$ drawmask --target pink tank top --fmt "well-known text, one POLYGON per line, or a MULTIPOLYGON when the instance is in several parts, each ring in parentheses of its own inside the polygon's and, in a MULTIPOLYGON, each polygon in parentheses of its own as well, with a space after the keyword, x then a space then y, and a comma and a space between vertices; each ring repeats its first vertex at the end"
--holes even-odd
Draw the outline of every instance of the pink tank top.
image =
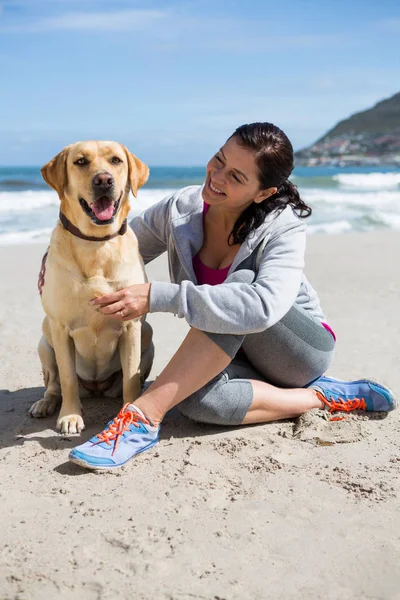
MULTIPOLYGON (((198 254, 196 254, 193 258, 192 262, 194 271, 199 285, 207 284, 210 285, 216 285, 222 283, 226 278, 231 264, 221 269, 217 269, 211 268, 203 264, 198 254)), ((203 207, 203 230, 204 228, 204 218, 209 206, 205 201, 203 207)))

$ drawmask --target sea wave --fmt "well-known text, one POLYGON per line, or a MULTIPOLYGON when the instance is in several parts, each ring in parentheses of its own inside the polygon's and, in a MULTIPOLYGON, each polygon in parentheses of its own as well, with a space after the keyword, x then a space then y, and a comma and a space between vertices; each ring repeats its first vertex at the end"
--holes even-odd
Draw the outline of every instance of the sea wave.
POLYGON ((59 201, 57 194, 52 191, 41 191, 27 190, 29 191, 17 192, 0 192, 0 213, 21 212, 25 212, 37 209, 58 205, 59 201))
POLYGON ((17 231, 0 234, 0 245, 7 245, 41 243, 48 243, 50 239, 51 233, 54 228, 44 228, 28 231, 17 231))
MULTIPOLYGON (((300 189, 300 192, 305 201, 311 204, 324 203, 345 205, 376 206, 394 205, 400 208, 400 191, 386 190, 378 192, 372 191, 347 191, 339 189, 309 188, 300 189)), ((0 213, 23 212, 46 208, 52 206, 58 206, 60 202, 56 193, 52 191, 38 191, 30 190, 22 192, 0 192, 0 213)), ((175 189, 157 189, 139 190, 137 198, 130 195, 131 210, 138 213, 176 191, 175 189)))
POLYGON ((400 173, 381 173, 350 173, 333 175, 332 179, 338 182, 341 186, 360 189, 376 190, 389 189, 398 189, 400 185, 400 173))
POLYGON ((346 220, 341 220, 328 223, 321 223, 312 225, 308 225, 307 232, 312 235, 313 234, 323 233, 328 234, 337 234, 351 231, 353 228, 350 222, 346 220))
POLYGON ((141 212, 150 206, 160 201, 166 197, 175 193, 177 189, 168 189, 165 188, 161 189, 148 189, 139 190, 136 199, 132 196, 130 197, 131 213, 129 214, 137 214, 141 212))
POLYGON ((392 229, 399 230, 400 230, 400 214, 396 214, 392 212, 383 212, 379 214, 379 217, 382 223, 383 224, 392 229))
MULTIPOLYGON (((53 229, 57 222, 58 208, 60 202, 56 193, 52 191, 42 191, 38 192, 30 190, 26 192, 0 192, 0 245, 43 243, 48 243, 53 229)), ((141 190, 136 197, 130 196, 131 209, 128 218, 128 220, 139 214, 152 205, 174 192, 174 190, 164 189, 157 190, 141 190)))
POLYGON ((377 191, 347 191, 339 189, 334 190, 330 189, 314 188, 316 189, 308 189, 300 190, 301 196, 305 201, 311 205, 318 203, 326 203, 338 205, 345 205, 349 206, 354 205, 362 207, 375 206, 388 206, 392 205, 400 208, 400 192, 388 190, 376 192, 377 191))
MULTIPOLYGON (((341 186, 336 182, 333 188, 299 186, 302 198, 313 208, 313 214, 307 221, 308 233, 341 233, 351 231, 370 231, 376 229, 400 229, 400 190, 385 188, 377 190, 365 187, 361 189, 341 186)), ((57 221, 59 202, 56 192, 50 190, 30 190, 21 192, 12 191, 0 192, 0 245, 32 243, 47 243, 57 221)), ((175 192, 171 187, 160 189, 140 189, 137 198, 130 197, 131 209, 129 219, 140 213, 147 208, 175 192)))
POLYGON ((23 179, 0 179, 0 191, 6 191, 10 190, 21 191, 28 191, 32 189, 32 188, 37 190, 44 188, 43 182, 28 181, 23 179))
MULTIPOLYGON (((39 191, 29 190, 21 192, 0 192, 0 213, 21 212, 26 212, 39 209, 47 208, 51 206, 57 206, 61 203, 55 191, 39 191)), ((159 201, 169 194, 174 192, 174 190, 164 189, 150 189, 138 192, 137 198, 130 196, 131 209, 135 213, 139 212, 159 201)))

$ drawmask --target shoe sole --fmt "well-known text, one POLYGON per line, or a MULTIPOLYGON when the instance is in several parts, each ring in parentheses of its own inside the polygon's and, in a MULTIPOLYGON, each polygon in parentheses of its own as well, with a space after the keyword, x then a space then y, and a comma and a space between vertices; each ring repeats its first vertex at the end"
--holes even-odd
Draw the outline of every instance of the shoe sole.
MULTIPOLYGON (((368 411, 371 412, 390 412, 397 409, 398 407, 398 401, 392 390, 388 386, 384 386, 373 379, 363 379, 359 380, 355 380, 350 383, 371 383, 378 387, 382 387, 389 392, 392 398, 393 402, 393 409, 392 407, 390 411, 368 411)), ((338 382, 343 382, 343 380, 337 379, 333 377, 328 376, 324 376, 327 378, 333 381, 338 382)))
POLYGON ((130 460, 139 454, 151 448, 157 444, 160 441, 158 440, 152 442, 137 452, 132 456, 125 461, 121 463, 114 465, 104 465, 106 466, 96 465, 92 464, 85 461, 84 460, 74 456, 69 456, 69 461, 82 467, 92 470, 110 470, 118 468, 126 464, 130 460))

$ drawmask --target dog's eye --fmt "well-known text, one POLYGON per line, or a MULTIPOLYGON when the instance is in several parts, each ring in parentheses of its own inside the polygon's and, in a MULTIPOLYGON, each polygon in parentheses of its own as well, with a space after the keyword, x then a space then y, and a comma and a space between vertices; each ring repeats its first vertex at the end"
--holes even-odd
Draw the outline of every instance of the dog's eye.
POLYGON ((82 166, 88 164, 88 160, 84 157, 82 157, 78 159, 73 163, 80 166, 82 166))
POLYGON ((123 162, 122 161, 119 157, 115 156, 111 158, 111 162, 114 164, 118 164, 123 162))

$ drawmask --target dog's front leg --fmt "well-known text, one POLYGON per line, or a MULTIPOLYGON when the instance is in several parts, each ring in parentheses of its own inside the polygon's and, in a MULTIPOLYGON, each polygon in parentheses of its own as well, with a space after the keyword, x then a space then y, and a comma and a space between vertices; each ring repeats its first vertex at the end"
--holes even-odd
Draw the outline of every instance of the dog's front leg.
POLYGON ((141 392, 140 375, 141 345, 141 322, 139 319, 134 321, 129 321, 123 331, 119 340, 119 350, 123 376, 123 400, 124 404, 133 402, 139 397, 141 392))
POLYGON ((73 340, 69 334, 68 329, 57 323, 51 322, 51 332, 59 373, 62 397, 62 403, 61 408, 57 422, 57 428, 63 433, 80 433, 84 427, 79 396, 79 388, 75 364, 75 349, 73 340))

